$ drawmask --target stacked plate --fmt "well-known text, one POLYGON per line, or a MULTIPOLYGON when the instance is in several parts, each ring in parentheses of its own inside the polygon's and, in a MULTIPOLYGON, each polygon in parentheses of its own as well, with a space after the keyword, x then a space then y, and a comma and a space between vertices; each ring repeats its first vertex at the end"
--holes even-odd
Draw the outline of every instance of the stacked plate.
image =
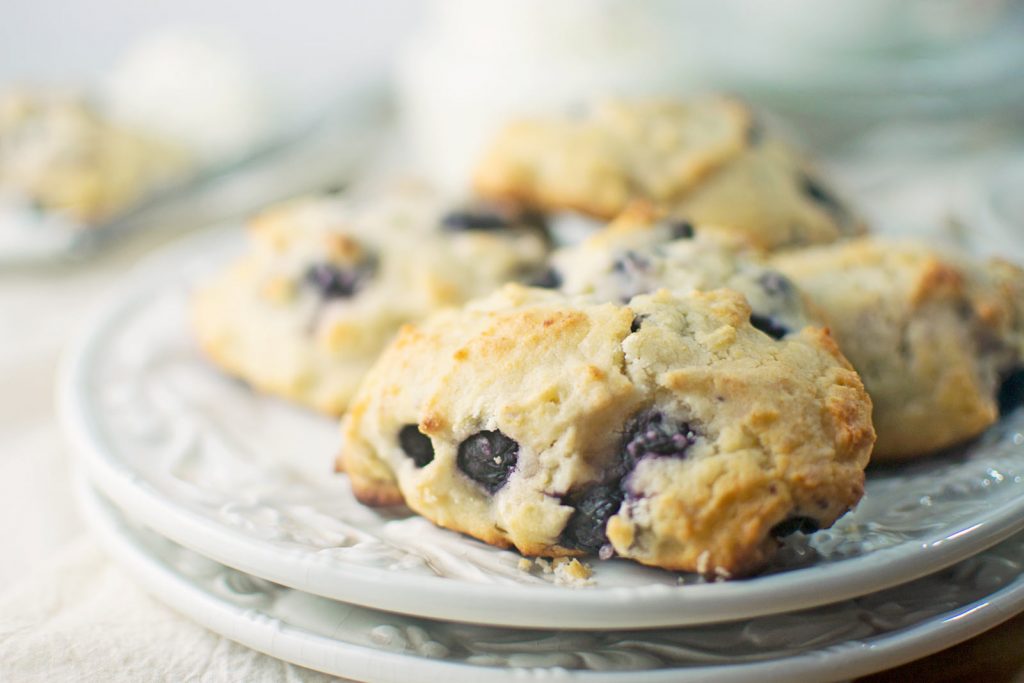
POLYGON ((1024 410, 1018 410, 966 448, 911 465, 869 471, 866 497, 856 510, 825 532, 790 537, 772 568, 751 580, 714 583, 618 561, 593 560, 590 580, 572 580, 544 561, 534 562, 439 528, 401 509, 368 509, 355 502, 344 476, 332 473, 338 433, 335 423, 256 394, 205 363, 189 335, 188 304, 190 285, 241 245, 239 231, 230 227, 193 238, 146 265, 77 342, 61 374, 60 403, 63 423, 82 469, 81 498, 87 518, 110 551, 154 596, 212 630, 274 656, 335 675, 372 681, 634 680, 641 671, 648 681, 840 679, 888 668, 960 642, 1024 610, 1024 410))

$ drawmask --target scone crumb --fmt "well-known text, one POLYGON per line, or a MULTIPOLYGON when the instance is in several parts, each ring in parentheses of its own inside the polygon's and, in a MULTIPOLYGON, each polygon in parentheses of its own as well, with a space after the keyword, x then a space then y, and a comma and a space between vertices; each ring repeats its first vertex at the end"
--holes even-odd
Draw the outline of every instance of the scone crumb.
POLYGON ((584 563, 575 558, 562 557, 550 559, 538 557, 532 560, 528 558, 521 558, 517 564, 518 569, 531 574, 535 568, 545 575, 553 575, 556 584, 565 585, 591 585, 592 570, 589 564, 584 563))
POLYGON ((707 575, 709 569, 710 555, 710 551, 705 550, 697 557, 696 568, 698 573, 702 575, 707 575))
POLYGON ((586 585, 591 584, 590 578, 592 574, 591 568, 586 564, 581 562, 575 558, 569 558, 561 557, 554 560, 554 572, 556 583, 572 585, 586 585))

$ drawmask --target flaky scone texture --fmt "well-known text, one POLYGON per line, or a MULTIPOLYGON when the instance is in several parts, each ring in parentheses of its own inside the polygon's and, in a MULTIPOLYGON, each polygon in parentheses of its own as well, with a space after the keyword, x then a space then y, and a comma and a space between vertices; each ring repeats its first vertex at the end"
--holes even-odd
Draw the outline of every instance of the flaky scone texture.
POLYGON ((370 504, 404 503, 437 524, 528 555, 614 554, 654 566, 724 577, 754 573, 774 554, 780 534, 829 526, 860 499, 873 436, 869 400, 858 377, 823 330, 811 327, 778 341, 750 326, 750 309, 742 295, 726 290, 677 295, 664 291, 636 297, 626 304, 595 303, 549 291, 508 285, 494 295, 403 328, 367 377, 343 422, 343 445, 338 459, 359 499, 370 504))
POLYGON ((840 347, 862 377, 874 404, 874 423, 879 436, 872 459, 880 461, 912 458, 954 445, 975 436, 999 418, 998 394, 1001 382, 1024 364, 1024 271, 998 259, 986 263, 921 244, 880 239, 861 239, 853 242, 777 255, 771 263, 792 278, 821 310, 840 347))
POLYGON ((513 224, 498 226, 498 217, 447 211, 430 191, 412 189, 357 203, 330 195, 291 201, 257 216, 248 226, 248 248, 239 258, 198 288, 193 299, 193 323, 200 346, 215 363, 259 389, 333 415, 343 412, 370 365, 403 323, 421 319, 432 312, 488 293, 507 281, 528 277, 543 264, 548 248, 545 238, 535 229, 513 224))
POLYGON ((726 97, 708 97, 686 101, 657 100, 615 100, 599 103, 580 116, 515 121, 502 130, 485 152, 474 173, 475 188, 484 196, 523 204, 546 211, 575 211, 605 219, 615 218, 633 201, 644 200, 673 216, 737 235, 753 246, 768 249, 826 243, 863 232, 863 225, 800 158, 777 139, 767 138, 746 106, 726 97))

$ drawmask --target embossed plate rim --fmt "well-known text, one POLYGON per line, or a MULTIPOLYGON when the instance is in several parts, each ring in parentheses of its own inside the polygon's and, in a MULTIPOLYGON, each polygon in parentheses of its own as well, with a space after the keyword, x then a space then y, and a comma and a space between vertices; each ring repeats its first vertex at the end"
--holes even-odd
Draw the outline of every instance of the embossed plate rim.
POLYGON ((153 555, 129 531, 123 515, 79 473, 76 479, 76 495, 87 522, 106 551, 152 596, 207 629, 265 654, 299 665, 333 675, 387 683, 408 680, 459 682, 543 680, 621 682, 636 680, 638 674, 651 683, 699 681, 737 682, 750 680, 785 681, 814 677, 825 680, 854 678, 904 664, 960 643, 1002 623, 1024 609, 1024 573, 988 595, 910 626, 866 639, 855 638, 836 645, 811 647, 801 653, 742 664, 714 664, 638 670, 583 670, 557 667, 516 667, 456 662, 337 640, 305 629, 278 617, 220 599, 187 576, 153 555))
POLYGON ((190 237, 147 262, 147 273, 110 300, 67 351, 58 379, 58 413, 65 433, 96 485, 121 508, 162 535, 223 564, 296 589, 363 606, 431 618, 502 626, 596 629, 649 628, 719 622, 807 608, 835 602, 891 587, 938 571, 987 548, 1024 529, 1024 497, 973 517, 972 522, 930 539, 906 542, 851 559, 738 581, 677 586, 599 587, 573 589, 549 586, 502 585, 497 594, 493 586, 452 578, 412 575, 274 547, 187 508, 152 487, 105 445, 91 404, 89 374, 103 350, 105 336, 176 279, 174 265, 226 238, 224 230, 190 237))

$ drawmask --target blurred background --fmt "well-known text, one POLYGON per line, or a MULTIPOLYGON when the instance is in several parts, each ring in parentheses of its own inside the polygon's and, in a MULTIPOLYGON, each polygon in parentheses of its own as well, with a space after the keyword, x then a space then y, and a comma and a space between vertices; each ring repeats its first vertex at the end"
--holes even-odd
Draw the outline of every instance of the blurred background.
POLYGON ((59 0, 45 0, 29 3, 11 3, 0 25, 0 78, 4 84, 37 84, 75 86, 100 84, 129 53, 153 38, 166 34, 197 34, 225 42, 241 53, 266 87, 287 106, 288 101, 298 108, 315 109, 330 101, 337 89, 373 74, 380 78, 400 47, 422 22, 427 7, 416 0, 391 0, 369 3, 352 0, 298 0, 284 4, 225 0, 213 3, 196 0, 137 2, 122 0, 92 0, 70 3, 59 0))
MULTIPOLYGON (((16 514, 0 516, 0 536, 15 540, 0 569, 4 586, 27 577, 83 530, 71 500, 68 467, 52 408, 54 379, 63 347, 106 295, 124 289, 128 270, 159 243, 210 223, 237 220, 268 204, 298 193, 362 183, 369 177, 415 171, 451 194, 466 193, 469 169, 490 134, 512 116, 569 110, 597 97, 640 94, 683 95, 722 90, 748 98, 768 121, 825 168, 837 187, 877 231, 933 237, 1024 262, 1024 1, 1018 0, 470 0, 292 0, 284 4, 234 0, 36 0, 5 3, 0 21, 0 94, 58 90, 82 99, 102 124, 144 133, 142 161, 158 156, 145 151, 157 141, 178 161, 160 193, 147 186, 85 227, 80 218, 53 214, 8 193, 4 183, 41 170, 81 141, 82 117, 55 116, 42 125, 16 123, 20 106, 0 107, 0 323, 16 333, 0 334, 0 375, 9 391, 0 394, 0 495, 16 514), (17 134, 6 132, 4 116, 14 116, 17 134)), ((121 183, 135 186, 144 166, 111 161, 129 170, 121 183)), ((93 155, 128 144, 115 136, 118 144, 87 147, 93 155)))
POLYGON ((309 188, 342 184, 370 158, 417 171, 452 193, 464 191, 468 170, 485 139, 505 120, 518 114, 564 110, 596 97, 620 94, 678 94, 722 90, 748 97, 797 144, 824 162, 879 229, 920 233, 969 229, 1000 237, 1024 219, 1016 189, 1024 183, 1024 3, 1014 0, 801 0, 700 2, 685 0, 582 0, 498 2, 491 0, 382 0, 378 2, 299 0, 286 4, 182 1, 135 3, 111 0, 69 3, 45 0, 9 6, 0 27, 0 87, 59 87, 86 92, 113 120, 163 134, 187 145, 204 170, 255 172, 252 159, 275 149, 279 154, 257 179, 234 188, 216 211, 173 217, 173 221, 193 223, 238 213, 309 188))

